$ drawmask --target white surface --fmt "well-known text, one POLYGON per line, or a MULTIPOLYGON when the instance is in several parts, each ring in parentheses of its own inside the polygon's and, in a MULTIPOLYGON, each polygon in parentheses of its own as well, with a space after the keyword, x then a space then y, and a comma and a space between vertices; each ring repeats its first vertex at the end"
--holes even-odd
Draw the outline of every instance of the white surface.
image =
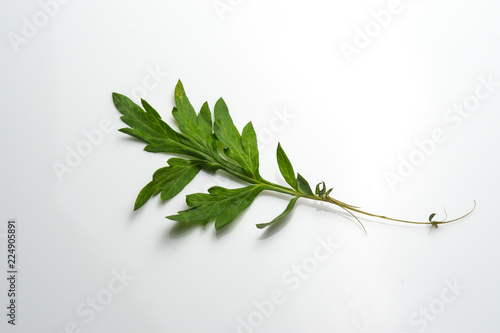
MULTIPOLYGON (((457 126, 443 118, 449 108, 474 94, 482 76, 500 83, 500 5, 491 1, 402 1, 390 23, 348 62, 341 50, 341 42, 352 43, 357 31, 374 20, 369 12, 389 8, 389 1, 220 1, 233 7, 219 16, 212 1, 120 1, 69 1, 34 35, 16 48, 9 41, 9 32, 22 36, 23 17, 29 21, 42 10, 38 1, 2 2, 0 20, 2 73, 0 228, 0 236, 5 236, 7 218, 16 218, 19 225, 19 290, 17 326, 8 325, 2 309, 1 332, 238 332, 239 320, 263 320, 239 332, 495 332, 499 327, 500 276, 498 235, 500 230, 498 213, 500 86, 457 126), (373 212, 404 218, 423 219, 444 206, 450 216, 462 215, 477 201, 477 209, 467 220, 433 230, 364 221, 368 236, 336 210, 302 202, 281 230, 273 235, 257 229, 254 224, 272 219, 287 205, 281 197, 264 194, 226 230, 216 233, 212 224, 181 231, 164 217, 185 208, 184 196, 215 185, 238 186, 222 176, 199 175, 182 193, 164 205, 156 197, 137 213, 131 213, 135 196, 169 156, 144 152, 143 145, 114 130, 103 135, 103 141, 59 182, 51 164, 64 162, 69 149, 76 149, 86 138, 83 132, 97 129, 104 118, 116 129, 123 126, 111 100, 111 91, 130 95, 145 83, 150 88, 144 96, 170 123, 174 84, 180 77, 196 109, 207 99, 211 106, 223 95, 238 128, 252 120, 260 138, 262 175, 282 183, 274 156, 279 139, 297 170, 313 184, 323 180, 335 188, 333 196, 373 212), (430 138, 434 128, 441 128, 446 136, 405 181, 391 189, 383 174, 396 171, 400 156, 406 158, 418 148, 415 141, 430 138), (135 277, 92 318, 87 299, 109 295, 109 284, 115 287, 114 270, 135 277), (314 266, 306 280, 292 276, 293 265, 313 265, 316 248, 329 239, 340 245, 333 253, 317 252, 327 259, 314 266), (255 303, 271 299, 271 293, 283 293, 270 316, 258 315, 255 303), (418 312, 431 305, 440 314, 425 320, 418 312), (446 288, 455 280, 467 287, 454 295, 446 288), (292 114, 285 122, 276 120, 276 112, 292 114), (161 72, 155 81, 147 76, 154 70, 161 72)), ((6 239, 0 238, 1 270, 6 271, 6 239)), ((0 280, 0 303, 5 310, 7 283, 0 280)))

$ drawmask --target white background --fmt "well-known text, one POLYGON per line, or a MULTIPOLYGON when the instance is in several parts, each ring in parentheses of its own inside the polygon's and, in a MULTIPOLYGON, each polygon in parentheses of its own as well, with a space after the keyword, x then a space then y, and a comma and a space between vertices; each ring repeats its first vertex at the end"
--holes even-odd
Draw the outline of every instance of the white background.
POLYGON ((1 2, 1 90, 0 238, 2 271, 6 271, 6 222, 10 217, 18 220, 18 325, 7 325, 7 280, 0 279, 1 332, 267 332, 495 332, 500 324, 499 216, 498 212, 500 96, 500 5, 492 0, 401 1, 382 28, 371 13, 392 8, 389 1, 251 1, 221 0, 71 1, 64 3, 45 1, 1 2), (373 212, 401 218, 425 220, 431 212, 438 212, 437 218, 461 216, 477 202, 476 212, 460 222, 435 229, 363 221, 369 235, 338 209, 300 201, 290 219, 272 233, 257 229, 254 224, 271 220, 286 207, 285 197, 264 193, 229 227, 216 233, 212 225, 183 228, 164 217, 186 208, 185 194, 205 191, 211 186, 241 187, 221 175, 200 174, 179 195, 165 204, 157 197, 133 214, 134 197, 169 156, 144 152, 143 144, 115 130, 124 126, 111 100, 111 92, 144 97, 172 124, 173 88, 180 77, 195 109, 206 100, 212 105, 223 95, 239 130, 251 120, 259 136, 262 175, 283 184, 275 159, 275 146, 280 141, 296 169, 314 185, 322 180, 335 188, 331 196, 373 212), (67 165, 66 156, 89 141, 83 133, 98 130, 103 120, 112 126, 71 171, 58 175, 53 165, 67 165), (495 83, 491 93, 464 118, 447 112, 456 104, 474 101, 476 88, 489 77, 495 83), (419 163, 391 188, 386 173, 397 174, 402 160, 412 157, 419 163), (440 129, 447 138, 422 155, 416 142, 428 141, 435 129, 440 129), (312 256, 322 240, 340 245, 320 263, 312 256), (115 295, 108 290, 119 271, 131 277, 115 295), (92 315, 86 302, 98 296, 107 303, 92 315), (292 267, 306 265, 307 278, 292 277, 292 267), (281 304, 268 306, 272 290, 282 291, 281 304), (359 29, 373 28, 366 46, 360 43, 359 29), (341 47, 358 45, 357 52, 346 57, 341 47), (455 294, 448 288, 449 283, 463 286, 455 294), (430 306, 430 318, 421 315, 430 306))

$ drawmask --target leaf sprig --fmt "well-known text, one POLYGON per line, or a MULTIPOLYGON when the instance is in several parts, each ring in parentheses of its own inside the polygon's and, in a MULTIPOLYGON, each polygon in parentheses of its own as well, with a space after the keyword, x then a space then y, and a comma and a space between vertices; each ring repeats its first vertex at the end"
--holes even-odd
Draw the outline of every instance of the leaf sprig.
POLYGON ((255 198, 263 191, 273 191, 286 194, 292 197, 284 211, 270 222, 257 224, 257 228, 265 228, 281 220, 292 212, 298 199, 302 198, 334 204, 347 212, 357 220, 366 232, 360 221, 353 213, 357 213, 385 220, 404 223, 430 225, 437 228, 438 225, 457 221, 469 215, 475 208, 476 204, 466 215, 450 220, 434 221, 435 212, 430 215, 428 221, 414 221, 397 219, 370 213, 330 197, 333 188, 327 189, 324 182, 317 183, 314 193, 307 180, 300 174, 296 173, 282 146, 278 143, 276 154, 279 170, 289 187, 273 183, 262 178, 259 172, 259 154, 256 133, 250 121, 240 133, 232 121, 226 104, 221 97, 214 106, 214 120, 207 102, 203 104, 199 113, 196 112, 186 95, 182 83, 178 81, 174 94, 176 106, 172 109, 172 114, 177 123, 179 131, 175 130, 165 122, 154 108, 145 101, 141 100, 142 107, 136 104, 124 95, 113 93, 113 101, 121 116, 122 121, 129 126, 118 130, 146 142, 145 151, 179 154, 187 158, 170 158, 167 162, 168 166, 158 169, 153 175, 153 179, 140 192, 135 202, 134 210, 140 209, 151 197, 160 194, 161 200, 168 200, 177 195, 202 169, 214 173, 221 170, 249 184, 243 188, 228 189, 217 186, 211 187, 207 193, 194 193, 186 196, 186 202, 189 208, 166 218, 188 224, 197 223, 205 225, 213 219, 217 230, 231 223, 244 210, 251 205, 255 198))

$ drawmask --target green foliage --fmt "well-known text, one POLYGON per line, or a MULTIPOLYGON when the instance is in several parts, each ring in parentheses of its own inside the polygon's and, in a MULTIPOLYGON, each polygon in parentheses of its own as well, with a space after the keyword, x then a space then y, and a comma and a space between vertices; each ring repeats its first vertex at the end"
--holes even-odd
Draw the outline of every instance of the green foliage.
POLYGON ((223 144, 225 154, 230 158, 237 162, 244 170, 247 175, 256 179, 260 179, 259 172, 259 157, 257 145, 257 140, 255 132, 251 123, 248 123, 243 130, 242 135, 239 132, 235 126, 229 114, 227 106, 223 99, 221 97, 215 105, 214 113, 215 119, 214 133, 218 140, 223 144))
POLYGON ((144 187, 140 192, 137 198, 133 209, 136 210, 143 206, 151 197, 156 195, 161 192, 161 199, 166 200, 172 198, 180 192, 198 173, 201 169, 201 164, 196 161, 177 158, 170 158, 167 162, 170 166, 158 169, 153 175, 153 180, 144 187))
POLYGON ((296 202, 300 197, 296 196, 298 197, 294 197, 289 203, 284 211, 274 219, 270 222, 257 224, 257 227, 260 229, 267 227, 281 220, 289 214, 291 213, 294 207, 296 202))
POLYGON ((298 190, 297 183, 297 181, 293 167, 290 161, 282 148, 281 144, 279 143, 278 142, 277 151, 277 160, 280 172, 285 180, 293 189, 298 190))
POLYGON ((140 191, 134 206, 134 210, 141 208, 150 198, 159 194, 162 200, 167 200, 177 195, 189 184, 202 169, 211 172, 221 170, 249 184, 242 188, 228 189, 216 186, 209 189, 207 193, 187 194, 186 201, 189 208, 167 218, 185 223, 200 223, 204 225, 215 219, 215 228, 220 229, 234 221, 239 214, 251 205, 255 198, 263 191, 273 191, 293 196, 283 212, 270 222, 257 224, 257 228, 264 228, 281 220, 292 212, 298 199, 302 197, 312 200, 328 202, 341 208, 356 218, 353 212, 392 221, 417 224, 429 224, 436 227, 440 224, 454 222, 470 214, 475 207, 462 217, 446 221, 433 221, 434 213, 429 218, 429 222, 408 221, 365 212, 356 207, 330 197, 333 188, 327 190, 324 181, 317 184, 314 194, 308 181, 298 173, 296 175, 293 167, 279 142, 277 148, 276 155, 278 167, 288 187, 270 182, 262 178, 259 171, 259 154, 256 134, 251 121, 244 127, 241 134, 234 124, 225 101, 221 97, 215 104, 213 118, 207 101, 203 104, 199 113, 195 111, 186 94, 181 81, 176 84, 174 96, 176 106, 171 110, 179 131, 175 130, 162 120, 158 112, 144 100, 141 101, 142 107, 136 104, 127 97, 116 93, 112 94, 114 104, 121 114, 122 121, 129 126, 118 130, 146 143, 145 150, 149 152, 157 152, 181 155, 185 158, 172 158, 167 161, 168 166, 159 169, 153 175, 153 179, 140 191))
POLYGON ((309 196, 314 196, 309 184, 306 179, 302 177, 298 172, 297 175, 297 187, 300 192, 309 196))
POLYGON ((181 211, 176 215, 168 216, 169 219, 187 223, 193 223, 200 222, 204 224, 215 218, 215 228, 220 229, 233 221, 237 215, 250 205, 256 197, 264 188, 260 185, 250 185, 246 187, 233 189, 228 189, 220 187, 212 187, 208 190, 209 194, 201 193, 190 194, 186 198, 186 202, 191 209, 181 211))

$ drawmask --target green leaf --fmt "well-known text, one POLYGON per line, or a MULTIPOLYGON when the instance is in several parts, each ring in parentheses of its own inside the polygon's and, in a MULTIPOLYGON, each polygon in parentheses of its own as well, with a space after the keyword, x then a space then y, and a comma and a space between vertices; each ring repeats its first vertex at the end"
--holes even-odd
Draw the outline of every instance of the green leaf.
POLYGON ((205 102, 202 106, 202 107, 198 115, 198 119, 197 119, 199 130, 200 128, 200 134, 203 138, 205 140, 212 136, 213 131, 213 127, 211 113, 207 102, 205 102))
POLYGON ((162 139, 166 138, 175 139, 177 138, 177 133, 159 118, 157 113, 150 110, 149 113, 145 111, 126 96, 114 92, 112 95, 115 106, 123 115, 120 119, 132 128, 130 129, 120 129, 120 131, 147 142, 153 139, 162 139))
MULTIPOLYGON (((119 131, 139 139, 147 143, 145 150, 152 152, 159 152, 176 153, 204 159, 209 152, 207 147, 195 141, 191 138, 174 130, 162 120, 159 114, 146 101, 142 101, 143 109, 132 101, 127 97, 113 92, 113 100, 116 107, 123 115, 121 119, 132 128, 122 128, 119 131)), ((202 117, 206 120, 206 114, 202 117)))
MULTIPOLYGON (((176 108, 173 109, 172 114, 178 124, 180 130, 185 134, 193 138, 198 142, 203 145, 204 144, 204 140, 202 135, 203 131, 199 126, 198 117, 194 109, 186 95, 181 81, 179 80, 176 86, 174 97, 175 95, 176 108)), ((203 119, 203 116, 199 117, 203 119)))
POLYGON ((251 122, 250 122, 243 128, 242 135, 242 145, 245 152, 246 156, 245 156, 248 161, 253 175, 259 175, 259 155, 257 139, 255 131, 251 122))
POLYGON ((188 145, 190 144, 189 139, 174 130, 161 119, 159 115, 149 104, 145 103, 147 112, 127 97, 117 93, 113 93, 112 95, 115 106, 123 115, 120 119, 132 128, 122 128, 119 131, 135 137, 147 143, 153 140, 162 140, 169 139, 188 145))
POLYGON ((432 220, 436 214, 437 213, 434 213, 430 214, 429 218, 429 222, 434 222, 432 220))
POLYGON ((172 198, 180 192, 197 174, 201 168, 200 164, 198 161, 176 158, 172 158, 167 161, 169 166, 158 169, 153 175, 153 180, 144 187, 140 192, 137 198, 133 209, 136 210, 143 206, 152 196, 155 196, 161 192, 161 199, 166 200, 172 198))
POLYGON ((214 132, 218 140, 227 148, 225 151, 227 156, 234 160, 245 170, 247 174, 258 179, 260 178, 258 171, 258 154, 255 155, 256 140, 255 133, 251 124, 247 125, 247 129, 245 132, 245 144, 249 150, 248 152, 244 149, 242 137, 240 135, 231 118, 226 104, 221 97, 216 103, 214 109, 214 132))
POLYGON ((260 229, 265 228, 281 220, 289 214, 293 209, 297 200, 300 198, 298 197, 294 197, 289 203, 284 211, 274 219, 271 222, 258 224, 255 226, 260 229))
POLYGON ((240 213, 251 204, 256 197, 264 188, 260 185, 251 185, 246 187, 234 189, 228 189, 220 187, 213 187, 208 190, 209 193, 198 193, 187 195, 186 202, 191 209, 178 212, 178 215, 166 216, 172 220, 188 223, 201 223, 205 224, 210 220, 215 219, 215 227, 217 230, 232 222, 236 217, 240 213))
POLYGON ((297 173, 297 185, 298 191, 299 191, 305 194, 313 196, 314 195, 311 189, 309 184, 301 175, 297 173))
POLYGON ((146 112, 147 113, 153 116, 155 119, 160 120, 161 120, 161 117, 155 109, 146 101, 142 99, 141 98, 141 103, 143 107, 146 112))
POLYGON ((297 180, 295 177, 295 173, 292 165, 286 154, 282 148, 280 143, 278 143, 277 150, 277 160, 280 172, 285 180, 293 189, 298 190, 297 184, 297 180))

